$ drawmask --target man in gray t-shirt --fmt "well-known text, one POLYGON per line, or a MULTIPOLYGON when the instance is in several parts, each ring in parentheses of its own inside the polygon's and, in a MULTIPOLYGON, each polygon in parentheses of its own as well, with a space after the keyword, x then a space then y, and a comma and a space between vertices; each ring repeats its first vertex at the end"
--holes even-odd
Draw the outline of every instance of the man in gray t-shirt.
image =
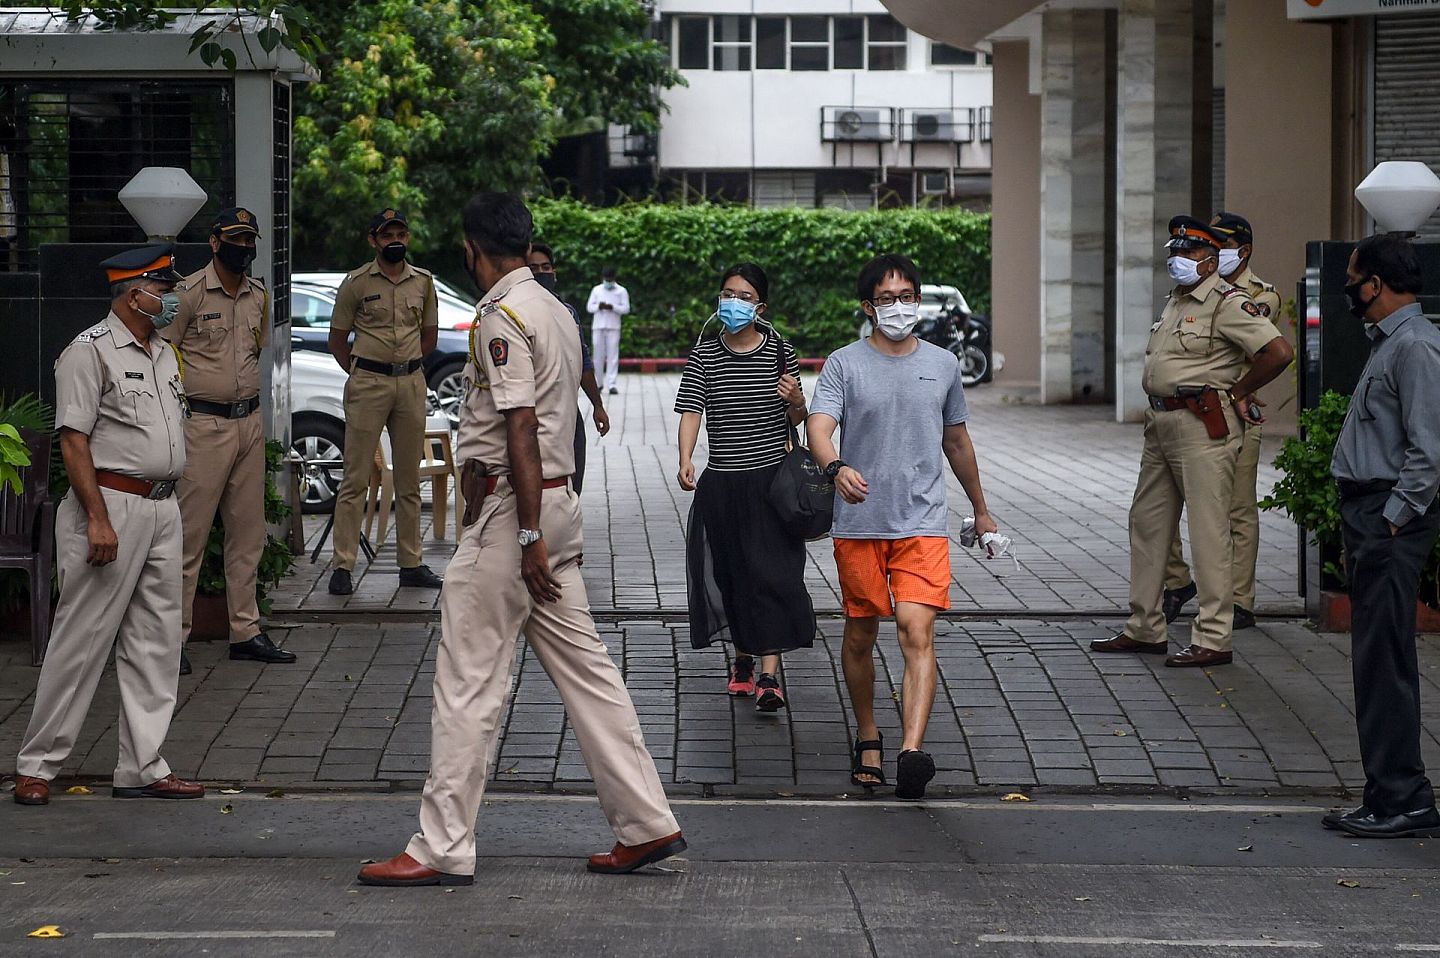
POLYGON ((846 618, 842 663, 856 717, 858 737, 852 767, 852 784, 868 788, 884 783, 882 743, 873 714, 874 678, 873 651, 880 617, 894 614, 905 664, 902 711, 903 741, 897 767, 897 797, 920 798, 935 772, 934 761, 921 747, 938 680, 933 638, 936 612, 949 607, 950 566, 944 465, 947 460, 974 507, 977 535, 999 531, 986 507, 975 454, 965 423, 968 417, 959 364, 953 355, 912 335, 918 318, 920 279, 914 264, 904 256, 888 254, 874 258, 861 272, 857 293, 876 330, 868 337, 831 354, 817 383, 807 428, 813 455, 835 483, 839 497, 832 532, 846 618), (838 456, 832 439, 839 426, 845 461, 838 456))

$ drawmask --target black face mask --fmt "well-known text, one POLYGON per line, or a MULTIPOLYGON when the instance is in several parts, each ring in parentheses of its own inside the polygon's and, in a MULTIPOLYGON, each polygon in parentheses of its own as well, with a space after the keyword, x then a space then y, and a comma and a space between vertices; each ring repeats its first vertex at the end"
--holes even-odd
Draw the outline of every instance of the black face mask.
POLYGON ((1347 298, 1350 311, 1355 317, 1363 320, 1369 307, 1375 301, 1366 302, 1361 297, 1361 288, 1370 281, 1368 279, 1344 286, 1344 292, 1347 298))
POLYGON ((543 287, 552 294, 556 293, 557 279, 555 272, 540 272, 538 273, 533 273, 534 279, 543 287))
POLYGON ((221 265, 230 272, 238 274, 246 272, 256 256, 256 250, 252 247, 247 247, 221 241, 215 254, 216 258, 221 265))
POLYGON ((380 249, 380 257, 388 263, 397 264, 405 260, 407 253, 407 245, 401 242, 393 242, 387 244, 380 249))

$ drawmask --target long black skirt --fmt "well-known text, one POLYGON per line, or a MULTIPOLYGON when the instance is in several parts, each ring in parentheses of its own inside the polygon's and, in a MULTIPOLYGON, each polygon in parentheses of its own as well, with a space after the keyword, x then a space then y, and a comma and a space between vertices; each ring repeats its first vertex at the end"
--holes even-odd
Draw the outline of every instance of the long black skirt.
POLYGON ((804 540, 788 535, 768 502, 769 486, 780 464, 741 472, 706 470, 699 479, 691 511, 687 541, 687 562, 691 641, 695 649, 707 647, 717 640, 731 642, 740 652, 755 656, 778 654, 813 645, 816 628, 813 607, 803 578, 807 555, 804 540))

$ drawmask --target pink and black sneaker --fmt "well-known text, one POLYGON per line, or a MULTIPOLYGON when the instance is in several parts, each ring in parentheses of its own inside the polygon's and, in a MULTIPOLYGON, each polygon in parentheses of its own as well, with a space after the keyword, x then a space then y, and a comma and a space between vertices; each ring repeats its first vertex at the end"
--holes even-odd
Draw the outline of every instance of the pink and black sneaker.
POLYGON ((741 658, 737 657, 733 663, 728 684, 728 691, 730 695, 740 697, 747 697, 755 694, 756 688, 754 659, 749 657, 741 658))
POLYGON ((787 707, 784 692, 776 676, 770 673, 762 673, 755 685, 757 695, 756 710, 763 712, 776 712, 787 707))

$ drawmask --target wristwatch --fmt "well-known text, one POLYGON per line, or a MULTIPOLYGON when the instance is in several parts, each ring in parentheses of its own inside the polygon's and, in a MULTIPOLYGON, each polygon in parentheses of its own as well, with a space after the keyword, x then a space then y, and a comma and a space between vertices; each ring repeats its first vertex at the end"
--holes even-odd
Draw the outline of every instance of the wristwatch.
POLYGON ((827 478, 833 479, 837 476, 840 469, 845 468, 848 464, 841 459, 837 458, 830 463, 825 467, 824 472, 827 478))
POLYGON ((527 547, 542 540, 543 536, 543 530, 522 529, 518 530, 518 542, 521 547, 527 547))

